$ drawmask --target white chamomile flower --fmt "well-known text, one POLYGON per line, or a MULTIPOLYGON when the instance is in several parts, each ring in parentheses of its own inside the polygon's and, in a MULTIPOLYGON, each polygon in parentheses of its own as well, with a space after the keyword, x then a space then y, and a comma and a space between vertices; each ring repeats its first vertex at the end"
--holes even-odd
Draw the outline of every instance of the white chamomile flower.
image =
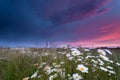
POLYGON ((66 54, 66 57, 70 57, 71 55, 70 54, 66 54))
POLYGON ((106 67, 109 69, 113 69, 113 67, 109 66, 106 67))
POLYGON ((94 59, 90 60, 95 64, 98 64, 98 61, 95 61, 94 59))
POLYGON ((71 51, 76 51, 78 49, 76 48, 71 48, 71 51))
POLYGON ((81 55, 80 51, 76 50, 74 51, 72 51, 72 55, 74 56, 78 56, 81 55))
POLYGON ((112 55, 112 52, 110 50, 106 49, 104 49, 105 51, 111 55, 112 55))
POLYGON ((49 80, 53 80, 54 78, 53 74, 52 76, 49 77, 49 80))
POLYGON ((116 74, 114 71, 109 70, 107 71, 111 74, 116 74))
POLYGON ((45 71, 50 74, 52 72, 51 67, 47 66, 44 68, 45 71))
POLYGON ((84 49, 84 51, 91 51, 88 49, 84 49))
POLYGON ((38 71, 37 71, 30 77, 32 78, 36 78, 38 73, 38 71))
POLYGON ((55 75, 51 75, 49 78, 49 80, 54 80, 55 77, 56 79, 57 75, 58 74, 53 74, 55 75))
POLYGON ((77 71, 78 70, 84 73, 88 73, 88 68, 85 66, 81 64, 80 63, 77 67, 77 71))
POLYGON ((105 56, 101 55, 100 56, 101 58, 106 61, 109 61, 109 58, 105 56))
POLYGON ((82 75, 81 77, 78 73, 74 73, 76 74, 73 74, 73 79, 76 80, 81 80, 82 79, 82 75))
POLYGON ((120 66, 120 63, 116 63, 116 65, 120 66))
POLYGON ((29 77, 25 77, 25 78, 22 79, 24 80, 29 80, 29 77))
POLYGON ((100 67, 100 69, 106 72, 109 70, 103 67, 100 67))
POLYGON ((73 60, 75 58, 73 57, 69 57, 69 60, 73 60))
POLYGON ((105 56, 106 54, 106 52, 104 50, 100 49, 98 49, 97 52, 101 55, 105 56))
POLYGON ((108 60, 108 62, 113 63, 113 61, 112 60, 108 60))
POLYGON ((65 64, 65 62, 60 62, 60 64, 65 64))
POLYGON ((104 65, 104 62, 102 60, 98 59, 99 63, 99 65, 102 65, 100 66, 104 65))

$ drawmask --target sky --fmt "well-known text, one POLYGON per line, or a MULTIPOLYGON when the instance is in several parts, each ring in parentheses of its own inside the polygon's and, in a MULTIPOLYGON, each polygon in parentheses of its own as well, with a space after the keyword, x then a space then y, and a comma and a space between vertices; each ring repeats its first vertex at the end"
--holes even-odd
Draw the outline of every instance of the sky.
POLYGON ((29 45, 33 45, 38 42, 43 42, 47 41, 63 43, 70 44, 76 46, 83 46, 92 47, 90 46, 103 47, 107 46, 110 47, 115 47, 120 46, 120 8, 120 0, 0 0, 0 43, 1 45, 5 44, 9 44, 10 46, 29 45))

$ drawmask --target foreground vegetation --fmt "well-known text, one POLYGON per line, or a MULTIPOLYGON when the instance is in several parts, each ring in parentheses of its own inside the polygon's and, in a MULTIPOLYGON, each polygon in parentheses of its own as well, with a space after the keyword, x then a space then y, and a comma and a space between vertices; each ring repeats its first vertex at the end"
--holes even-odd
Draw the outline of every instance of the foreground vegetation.
POLYGON ((53 49, 47 48, 23 48, 1 48, 0 51, 0 80, 120 80, 120 49, 91 49, 73 48, 68 47, 66 48, 53 49))

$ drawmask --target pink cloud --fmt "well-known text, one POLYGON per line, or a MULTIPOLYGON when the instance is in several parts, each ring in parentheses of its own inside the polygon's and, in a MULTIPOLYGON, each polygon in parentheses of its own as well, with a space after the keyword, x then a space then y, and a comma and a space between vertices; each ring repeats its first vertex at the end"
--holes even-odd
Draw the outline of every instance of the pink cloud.
MULTIPOLYGON (((72 42, 73 45, 77 45, 90 46, 94 46, 92 45, 99 46, 120 46, 120 26, 119 28, 120 24, 119 22, 120 20, 109 20, 105 22, 107 23, 105 24, 109 24, 107 25, 100 25, 100 27, 95 27, 95 29, 92 28, 91 31, 89 27, 85 32, 88 32, 89 29, 91 33, 92 31, 93 33, 94 34, 89 34, 89 37, 85 36, 87 38, 85 40, 81 40, 81 38, 80 36, 78 40, 75 41, 77 42, 72 42), (97 31, 94 31, 95 30, 97 31), (89 38, 90 37, 92 38, 89 38)), ((82 38, 84 38, 83 36, 82 38)))

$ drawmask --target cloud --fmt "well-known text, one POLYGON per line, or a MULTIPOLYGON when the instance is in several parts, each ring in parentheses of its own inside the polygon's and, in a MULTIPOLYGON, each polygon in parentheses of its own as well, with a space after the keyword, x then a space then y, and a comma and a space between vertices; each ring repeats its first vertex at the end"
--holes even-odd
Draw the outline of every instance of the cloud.
MULTIPOLYGON (((34 40, 32 41, 39 40, 43 40, 62 41, 71 41, 69 42, 86 40, 90 39, 91 40, 96 38, 96 31, 100 38, 102 36, 101 32, 97 31, 99 29, 95 27, 98 25, 93 21, 92 23, 89 23, 83 19, 87 19, 91 16, 94 16, 99 14, 107 12, 109 9, 109 7, 106 7, 106 3, 107 4, 111 1, 109 0, 33 0, 0 0, 0 40, 10 40, 14 41, 19 40, 29 40, 27 41, 34 40), (77 21, 80 21, 79 26, 77 22, 77 21), (85 25, 82 24, 85 23, 85 25)), ((105 32, 106 32, 106 30, 102 31, 105 32)))
POLYGON ((105 8, 104 10, 104 6, 111 0, 59 0, 61 1, 55 0, 50 0, 49 2, 48 0, 46 4, 48 4, 42 7, 45 7, 43 12, 46 12, 41 15, 47 20, 49 20, 53 22, 51 23, 58 24, 64 24, 66 23, 75 21, 80 20, 86 18, 90 17, 88 16, 93 16, 99 13, 105 12, 109 9, 105 8), (99 9, 103 8, 102 9, 102 10, 99 9))
MULTIPOLYGON (((87 32, 88 32, 86 36, 85 37, 79 36, 78 40, 77 38, 75 42, 71 42, 72 44, 77 45, 91 46, 95 45, 96 46, 114 46, 115 47, 120 45, 119 42, 120 44, 120 35, 119 37, 120 31, 119 32, 120 26, 119 28, 120 23, 119 22, 120 20, 110 20, 108 17, 107 21, 105 20, 101 21, 101 22, 95 22, 101 27, 98 27, 98 26, 91 29, 89 33, 89 31, 84 31, 87 32), (107 23, 105 24, 103 24, 104 21, 105 22, 107 23), (100 23, 103 25, 99 25, 99 23, 100 23)), ((84 33, 83 34, 84 36, 84 33)))
POLYGON ((48 21, 44 21, 44 19, 41 19, 43 18, 37 16, 34 11, 32 11, 27 0, 6 0, 8 1, 4 0, 1 0, 0 3, 0 40, 12 40, 16 41, 14 40, 30 39, 30 38, 32 39, 36 37, 42 37, 42 33, 44 28, 46 28, 46 27, 51 25, 52 24, 48 21), (39 32, 39 36, 35 36, 38 35, 38 31, 39 32))

